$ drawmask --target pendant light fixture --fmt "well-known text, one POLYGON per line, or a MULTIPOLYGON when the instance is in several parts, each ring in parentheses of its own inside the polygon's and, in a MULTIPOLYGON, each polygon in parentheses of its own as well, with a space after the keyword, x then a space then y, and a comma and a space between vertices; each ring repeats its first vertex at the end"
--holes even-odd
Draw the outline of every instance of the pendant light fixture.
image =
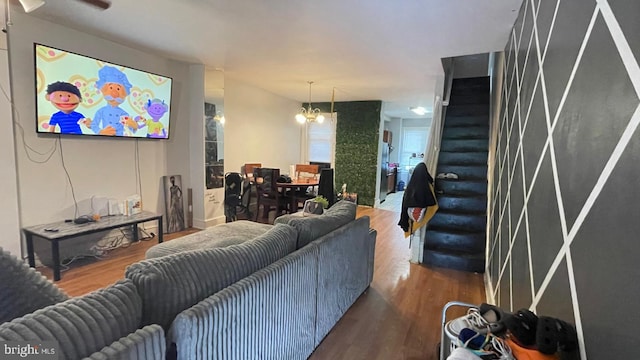
POLYGON ((313 83, 313 81, 308 81, 309 87, 309 95, 308 108, 301 108, 300 112, 295 116, 297 123, 303 124, 306 122, 315 122, 322 123, 325 118, 320 112, 322 111, 318 108, 313 108, 311 104, 311 86, 313 83))

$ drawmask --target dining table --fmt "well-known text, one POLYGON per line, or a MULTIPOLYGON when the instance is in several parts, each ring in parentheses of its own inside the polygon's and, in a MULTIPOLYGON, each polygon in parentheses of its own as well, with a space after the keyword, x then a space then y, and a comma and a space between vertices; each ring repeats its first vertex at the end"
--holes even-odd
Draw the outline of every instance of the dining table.
POLYGON ((291 193, 290 200, 291 198, 290 209, 291 213, 294 213, 298 211, 298 200, 295 195, 296 190, 300 188, 305 188, 319 185, 319 179, 313 178, 292 178, 290 182, 276 182, 276 184, 278 191, 282 191, 282 194, 286 194, 289 189, 291 193))

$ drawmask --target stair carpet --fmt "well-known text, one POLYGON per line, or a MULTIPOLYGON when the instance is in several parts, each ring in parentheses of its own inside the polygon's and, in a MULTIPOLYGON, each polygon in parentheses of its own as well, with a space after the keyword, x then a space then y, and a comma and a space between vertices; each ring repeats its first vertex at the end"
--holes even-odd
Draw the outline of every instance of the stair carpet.
POLYGON ((485 263, 487 187, 487 162, 489 143, 489 124, 490 84, 488 77, 454 80, 449 105, 446 110, 437 173, 455 173, 458 179, 435 178, 435 188, 439 206, 439 210, 429 222, 426 230, 423 263, 430 265, 480 273, 485 272, 485 263))

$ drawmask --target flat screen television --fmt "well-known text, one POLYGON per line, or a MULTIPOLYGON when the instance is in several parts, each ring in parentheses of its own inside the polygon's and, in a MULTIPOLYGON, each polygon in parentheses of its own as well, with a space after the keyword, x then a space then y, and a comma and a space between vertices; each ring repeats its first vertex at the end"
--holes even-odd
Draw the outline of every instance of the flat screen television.
POLYGON ((45 133, 142 138, 169 139, 172 85, 172 78, 102 61, 98 59, 35 43, 34 46, 36 105, 36 128, 38 133, 45 133))

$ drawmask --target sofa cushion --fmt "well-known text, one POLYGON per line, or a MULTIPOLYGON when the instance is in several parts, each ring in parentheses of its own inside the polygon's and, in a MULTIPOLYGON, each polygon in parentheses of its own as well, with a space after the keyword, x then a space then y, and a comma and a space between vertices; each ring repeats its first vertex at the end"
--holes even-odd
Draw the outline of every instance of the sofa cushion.
POLYGON ((154 258, 186 251, 222 247, 239 244, 263 234, 273 227, 271 225, 258 223, 244 220, 222 224, 170 241, 161 243, 153 246, 146 251, 146 259, 154 258))
POLYGON ((293 226, 298 232, 297 248, 300 248, 328 233, 354 220, 356 216, 357 204, 343 200, 338 202, 328 209, 322 215, 308 216, 302 216, 295 214, 284 215, 276 218, 274 224, 287 224, 293 226))
POLYGON ((68 296, 53 283, 44 277, 41 273, 30 267, 22 260, 6 251, 0 247, 0 295, 0 324, 39 309, 68 299, 68 296))
POLYGON ((294 251, 296 244, 296 230, 289 225, 279 224, 254 240, 226 247, 183 252, 158 258, 148 259, 131 265, 127 268, 125 276, 134 281, 143 299, 143 325, 157 323, 167 330, 177 314, 211 295, 294 251))
POLYGON ((0 340, 9 341, 35 340, 40 341, 58 341, 60 359, 80 359, 87 356, 138 329, 141 319, 142 303, 134 285, 130 280, 123 280, 109 287, 101 289, 81 297, 72 298, 66 301, 49 306, 0 325, 0 340))

